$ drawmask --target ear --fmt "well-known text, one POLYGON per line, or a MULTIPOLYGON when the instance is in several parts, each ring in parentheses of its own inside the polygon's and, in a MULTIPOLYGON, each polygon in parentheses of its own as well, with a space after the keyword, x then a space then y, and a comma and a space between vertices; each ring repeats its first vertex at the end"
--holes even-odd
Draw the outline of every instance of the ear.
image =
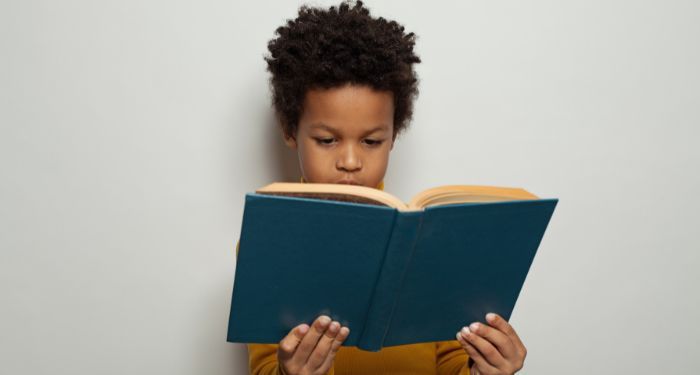
POLYGON ((297 148, 296 135, 287 133, 288 126, 286 126, 286 120, 276 111, 276 117, 279 127, 278 129, 281 130, 281 134, 286 145, 290 148, 294 150, 297 148))
POLYGON ((297 148, 297 144, 295 135, 290 135, 283 131, 282 134, 285 144, 290 148, 294 150, 298 149, 297 148))

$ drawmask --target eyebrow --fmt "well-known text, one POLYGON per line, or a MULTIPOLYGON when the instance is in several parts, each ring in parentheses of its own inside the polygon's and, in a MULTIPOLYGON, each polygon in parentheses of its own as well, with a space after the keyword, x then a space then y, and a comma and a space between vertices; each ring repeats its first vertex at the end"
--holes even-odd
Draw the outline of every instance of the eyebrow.
MULTIPOLYGON (((337 129, 334 128, 324 123, 316 123, 311 125, 312 130, 313 129, 324 129, 334 133, 338 133, 337 129)), ((365 135, 373 133, 377 131, 383 130, 387 130, 388 126, 384 124, 381 124, 371 129, 364 133, 365 135)))

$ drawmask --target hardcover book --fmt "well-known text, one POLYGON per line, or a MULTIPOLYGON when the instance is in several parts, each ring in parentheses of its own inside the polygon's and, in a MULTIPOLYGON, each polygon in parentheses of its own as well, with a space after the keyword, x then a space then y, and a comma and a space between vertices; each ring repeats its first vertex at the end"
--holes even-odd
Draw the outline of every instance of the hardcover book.
POLYGON ((301 183, 273 183, 246 195, 229 318, 227 341, 243 343, 277 343, 296 325, 310 322, 323 313, 351 329, 344 345, 376 352, 384 347, 425 342, 453 340, 458 329, 475 321, 483 321, 485 313, 494 312, 509 319, 558 200, 554 198, 542 199, 521 188, 466 185, 445 185, 420 192, 407 203, 382 190, 352 185, 301 183))

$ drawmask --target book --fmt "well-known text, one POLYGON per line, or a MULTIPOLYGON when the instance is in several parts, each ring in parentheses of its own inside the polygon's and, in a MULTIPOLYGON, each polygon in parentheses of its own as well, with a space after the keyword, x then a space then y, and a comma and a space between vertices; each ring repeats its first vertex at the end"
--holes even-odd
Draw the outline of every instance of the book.
POLYGON ((242 343, 278 343, 297 324, 313 322, 318 315, 324 314, 350 328, 350 334, 343 345, 370 351, 378 351, 385 347, 426 342, 453 340, 457 330, 475 321, 484 321, 485 313, 494 312, 509 320, 535 255, 557 203, 557 198, 542 199, 521 188, 467 185, 445 185, 420 192, 407 203, 388 193, 377 189, 351 185, 303 183, 273 183, 246 195, 230 310, 227 341, 242 343))

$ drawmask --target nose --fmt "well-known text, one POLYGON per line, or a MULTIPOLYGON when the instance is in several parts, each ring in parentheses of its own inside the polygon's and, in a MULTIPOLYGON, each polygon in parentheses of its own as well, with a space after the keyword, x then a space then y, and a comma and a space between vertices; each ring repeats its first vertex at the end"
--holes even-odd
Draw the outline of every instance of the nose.
POLYGON ((347 145, 349 146, 343 148, 336 162, 336 167, 337 169, 350 172, 362 169, 362 163, 359 152, 351 145, 347 145))

